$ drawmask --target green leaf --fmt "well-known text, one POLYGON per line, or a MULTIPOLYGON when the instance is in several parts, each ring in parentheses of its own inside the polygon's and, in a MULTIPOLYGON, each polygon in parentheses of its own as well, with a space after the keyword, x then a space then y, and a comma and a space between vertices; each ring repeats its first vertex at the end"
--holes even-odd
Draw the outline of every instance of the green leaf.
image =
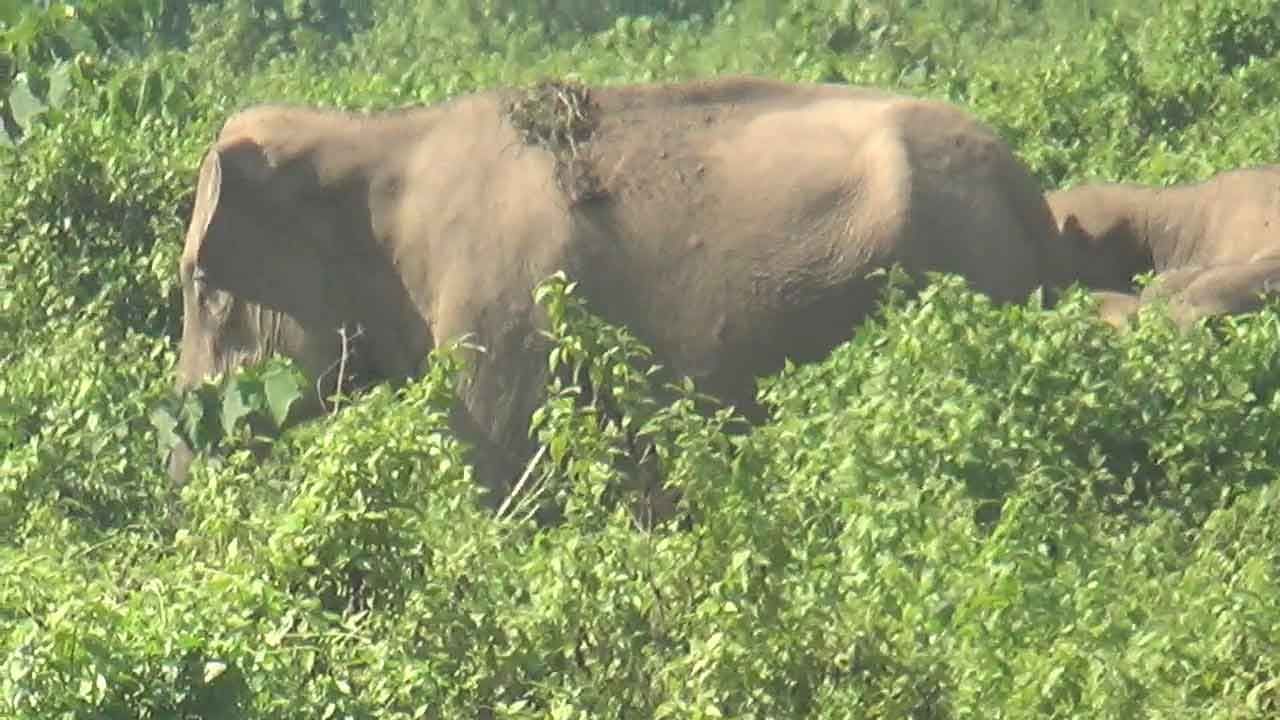
POLYGON ((224 433, 230 436, 235 430, 236 424, 255 410, 245 397, 249 394, 249 389, 240 378, 236 381, 228 384, 224 392, 221 407, 221 420, 224 433))
POLYGON ((70 61, 60 61, 50 70, 48 78, 49 84, 47 99, 49 106, 58 107, 64 103, 73 86, 71 72, 74 66, 70 61))
POLYGON ((156 70, 149 70, 142 75, 139 86, 136 101, 135 113, 137 117, 142 117, 155 108, 161 93, 162 76, 156 70))
POLYGON ((197 448, 205 449, 213 439, 205 437, 206 433, 203 431, 205 410, 203 402, 199 392, 192 391, 185 394, 179 416, 186 436, 197 448))
POLYGON ((29 0, 0 0, 0 23, 10 26, 17 24, 24 14, 30 11, 31 8, 29 0))
POLYGON ((33 120, 47 110, 47 105, 34 94, 31 80, 28 74, 24 72, 19 74, 14 80, 10 93, 9 100, 13 117, 24 132, 29 132, 33 120))
POLYGON ((74 53, 97 53, 100 49, 90 29, 85 23, 77 20, 63 24, 59 29, 59 34, 74 53))
POLYGON ((264 373, 262 379, 267 402, 267 407, 277 428, 282 427, 294 403, 302 397, 298 380, 294 372, 285 367, 277 366, 271 368, 264 373))
POLYGON ((149 421, 156 430, 157 436, 157 448, 161 456, 166 456, 173 447, 178 443, 179 437, 176 431, 179 424, 178 419, 169 407, 161 405, 154 408, 149 415, 149 421))

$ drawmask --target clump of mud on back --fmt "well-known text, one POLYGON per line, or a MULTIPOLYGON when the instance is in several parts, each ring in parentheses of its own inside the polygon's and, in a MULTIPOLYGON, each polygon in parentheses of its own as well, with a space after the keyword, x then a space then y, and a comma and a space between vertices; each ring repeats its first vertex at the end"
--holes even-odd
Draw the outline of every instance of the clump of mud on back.
POLYGON ((597 129, 599 108, 586 85, 572 81, 544 80, 529 88, 514 91, 515 97, 504 104, 504 113, 525 144, 544 148, 554 155, 556 181, 574 204, 602 197, 605 191, 587 156, 588 147, 597 129))

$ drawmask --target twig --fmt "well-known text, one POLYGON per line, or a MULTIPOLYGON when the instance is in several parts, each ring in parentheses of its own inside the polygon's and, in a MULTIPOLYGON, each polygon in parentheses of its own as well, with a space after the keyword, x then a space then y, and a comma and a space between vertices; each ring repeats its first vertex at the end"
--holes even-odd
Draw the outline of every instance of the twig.
MULTIPOLYGON (((346 375, 346 365, 349 353, 349 343, 352 338, 348 337, 346 326, 345 325, 339 329, 339 333, 342 343, 341 348, 340 361, 336 386, 336 396, 334 402, 334 413, 338 412, 343 394, 343 386, 346 375)), ((363 328, 357 325, 357 336, 363 332, 363 328)))
POLYGON ((504 500, 497 513, 500 518, 504 516, 511 503, 521 491, 531 476, 534 469, 545 454, 549 446, 543 443, 527 464, 525 469, 520 478, 504 500))
POLYGON ((337 330, 341 339, 341 349, 339 358, 330 364, 328 368, 317 377, 315 384, 315 389, 323 410, 327 413, 331 412, 336 413, 339 409, 346 372, 347 359, 350 353, 350 343, 363 335, 364 330, 362 324, 357 323, 355 334, 348 335, 345 324, 337 330), (336 365, 338 372, 335 387, 335 394, 333 411, 329 410, 326 406, 323 390, 323 380, 336 365))

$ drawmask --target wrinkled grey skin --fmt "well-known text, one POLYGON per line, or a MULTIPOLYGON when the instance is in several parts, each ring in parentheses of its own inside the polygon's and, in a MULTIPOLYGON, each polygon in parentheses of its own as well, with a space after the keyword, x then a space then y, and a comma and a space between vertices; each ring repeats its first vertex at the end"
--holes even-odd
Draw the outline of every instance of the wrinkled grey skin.
POLYGON ((1259 308, 1258 292, 1266 290, 1274 270, 1271 258, 1280 254, 1280 166, 1266 165, 1221 172, 1202 182, 1163 187, 1124 183, 1085 184, 1046 195, 1060 228, 1060 237, 1051 247, 1052 285, 1059 287, 1075 282, 1097 290, 1103 318, 1114 324, 1125 325, 1140 306, 1159 296, 1170 300, 1170 311, 1181 325, 1209 315, 1247 312, 1259 308), (1154 270, 1157 280, 1139 296, 1133 276, 1154 270))
MULTIPOLYGON (((603 188, 604 198, 573 203, 557 185, 550 151, 523 145, 501 111, 506 94, 486 91, 429 107, 366 116, 296 107, 258 106, 232 116, 202 161, 195 204, 179 268, 185 308, 177 386, 181 390, 216 372, 277 353, 294 358, 328 392, 341 343, 339 328, 360 329, 351 366, 363 382, 397 381, 415 375, 428 350, 465 334, 485 348, 460 394, 453 421, 485 486, 502 496, 535 449, 528 437, 529 414, 543 401, 547 372, 544 313, 532 300, 534 285, 558 270, 567 272, 594 313, 628 328, 655 350, 656 360, 756 421, 763 415, 755 399, 755 379, 792 362, 816 361, 853 334, 855 326, 875 305, 883 281, 865 275, 897 262, 909 272, 956 272, 997 301, 1021 301, 1040 284, 1045 240, 1058 232, 1041 190, 1031 173, 992 131, 952 105, 845 86, 793 84, 749 77, 685 83, 595 88, 601 119, 585 156, 603 188)), ((169 466, 175 481, 184 478, 191 455, 180 449, 169 466)), ((319 394, 299 417, 320 411, 319 394)))

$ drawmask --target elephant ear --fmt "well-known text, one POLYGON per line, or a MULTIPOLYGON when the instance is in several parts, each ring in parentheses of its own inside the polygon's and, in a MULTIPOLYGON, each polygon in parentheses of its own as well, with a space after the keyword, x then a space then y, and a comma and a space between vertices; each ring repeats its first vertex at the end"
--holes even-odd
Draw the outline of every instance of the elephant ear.
POLYGON ((222 178, 221 164, 217 149, 212 149, 204 155, 200 168, 197 183, 195 202, 185 241, 189 249, 198 251, 200 245, 207 234, 216 208, 220 198, 222 178))
POLYGON ((253 185, 267 182, 271 176, 273 169, 265 148, 254 138, 242 134, 219 140, 213 150, 219 154, 221 166, 232 169, 233 173, 239 175, 238 179, 253 185))
POLYGON ((1077 216, 1073 213, 1068 213, 1059 221, 1059 232, 1064 236, 1068 235, 1079 238, 1083 236, 1085 232, 1077 216))
POLYGON ((1068 212, 1059 222, 1059 236, 1062 242, 1068 243, 1072 250, 1078 252, 1094 252, 1094 239, 1084 227, 1075 213, 1068 212))
POLYGON ((271 173, 269 163, 262 146, 248 137, 237 137, 219 142, 206 153, 201 166, 197 186, 195 204, 186 240, 189 252, 203 264, 210 252, 221 252, 212 246, 218 243, 210 240, 210 230, 216 219, 231 210, 227 206, 232 199, 255 197, 254 187, 264 183, 271 173))

